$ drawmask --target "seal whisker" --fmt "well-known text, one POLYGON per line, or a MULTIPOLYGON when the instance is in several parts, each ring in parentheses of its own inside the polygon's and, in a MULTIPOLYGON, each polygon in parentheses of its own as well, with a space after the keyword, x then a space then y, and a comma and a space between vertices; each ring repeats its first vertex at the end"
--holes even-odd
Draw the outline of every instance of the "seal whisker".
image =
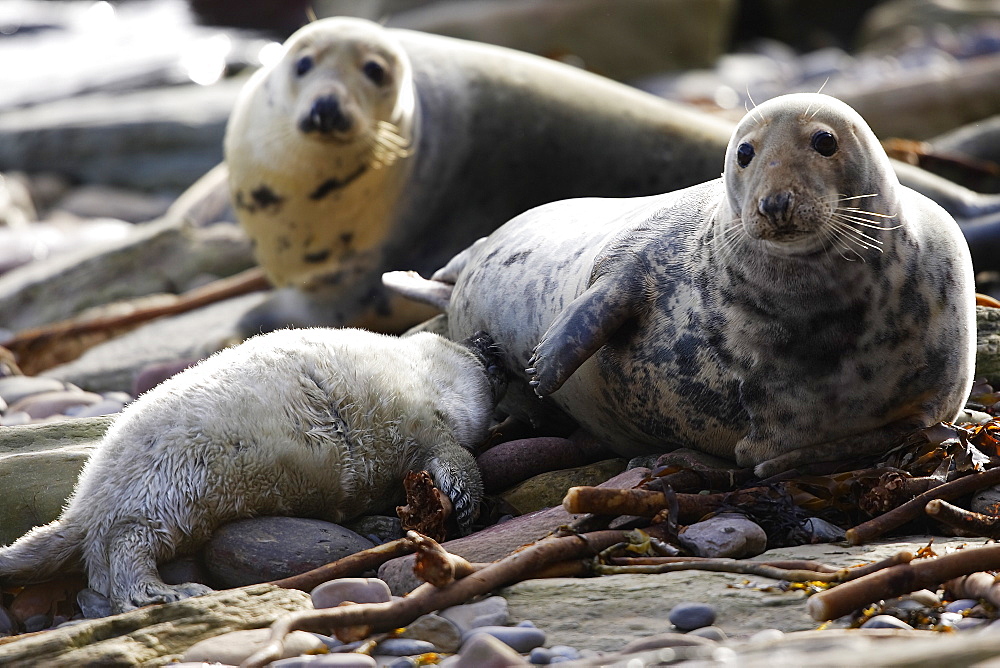
POLYGON ((832 215, 843 221, 849 221, 854 224, 873 229, 890 231, 902 228, 902 223, 891 226, 886 226, 887 221, 871 220, 855 214, 844 213, 838 209, 832 215))
POLYGON ((831 218, 837 226, 849 229, 854 234, 869 240, 874 243, 878 244, 882 244, 882 241, 856 228, 854 222, 849 220, 848 221, 837 215, 835 215, 831 218))
POLYGON ((832 224, 831 228, 837 231, 841 239, 846 242, 848 241, 866 250, 873 249, 881 253, 884 251, 881 247, 882 241, 874 238, 856 229, 849 224, 838 221, 835 219, 831 219, 832 224))
POLYGON ((853 244, 858 244, 862 250, 869 250, 871 246, 851 237, 843 229, 830 227, 831 236, 835 239, 838 244, 842 244, 842 250, 838 249, 842 258, 849 262, 853 262, 857 261, 866 262, 865 258, 853 244), (855 259, 846 256, 843 251, 848 251, 854 255, 855 259))
POLYGON ((837 207, 837 211, 845 211, 858 216, 872 216, 878 218, 882 218, 891 219, 896 218, 896 215, 870 211, 856 207, 837 207))
POLYGON ((873 193, 850 196, 839 193, 830 195, 819 198, 822 201, 830 201, 834 200, 840 202, 856 199, 875 197, 879 197, 879 193, 873 193))

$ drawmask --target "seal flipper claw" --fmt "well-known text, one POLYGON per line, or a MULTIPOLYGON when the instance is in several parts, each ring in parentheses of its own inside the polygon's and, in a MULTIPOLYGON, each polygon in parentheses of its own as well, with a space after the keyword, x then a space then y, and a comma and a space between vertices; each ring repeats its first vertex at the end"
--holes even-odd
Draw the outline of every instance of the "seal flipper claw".
POLYGON ((471 453, 457 443, 445 441, 437 445, 433 450, 433 456, 426 462, 425 467, 440 491, 449 497, 454 507, 455 516, 460 530, 463 535, 470 533, 473 520, 478 516, 480 502, 483 495, 483 484, 474 458, 471 453))

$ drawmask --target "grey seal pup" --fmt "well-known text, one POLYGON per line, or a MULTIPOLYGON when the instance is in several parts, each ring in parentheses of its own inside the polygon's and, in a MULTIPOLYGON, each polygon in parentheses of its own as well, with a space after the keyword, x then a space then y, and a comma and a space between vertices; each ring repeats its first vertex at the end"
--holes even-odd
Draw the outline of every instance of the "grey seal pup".
POLYGON ((428 470, 438 487, 452 499, 460 527, 467 531, 482 497, 482 484, 470 449, 485 441, 505 378, 491 338, 482 332, 461 345, 429 332, 398 339, 357 329, 278 330, 222 351, 143 394, 118 417, 86 465, 60 517, 0 549, 0 579, 20 583, 45 580, 74 565, 84 564, 91 588, 110 597, 115 612, 200 594, 210 590, 198 583, 167 585, 158 577, 157 563, 197 549, 221 523, 256 515, 282 515, 312 517, 338 522, 392 506, 402 495, 402 479, 408 470, 428 470))
POLYGON ((745 116, 729 141, 723 178, 672 193, 633 199, 578 199, 548 204, 521 215, 454 258, 428 281, 407 273, 387 273, 386 284, 446 309, 450 336, 456 339, 486 328, 504 349, 509 369, 522 375, 501 406, 521 417, 544 419, 543 404, 528 395, 528 385, 624 456, 653 453, 684 446, 727 457, 766 476, 806 462, 848 459, 889 449, 914 429, 955 417, 967 398, 973 373, 975 336, 973 274, 968 248, 955 221, 934 202, 899 184, 885 153, 864 120, 846 104, 822 94, 794 94, 764 102, 745 116))

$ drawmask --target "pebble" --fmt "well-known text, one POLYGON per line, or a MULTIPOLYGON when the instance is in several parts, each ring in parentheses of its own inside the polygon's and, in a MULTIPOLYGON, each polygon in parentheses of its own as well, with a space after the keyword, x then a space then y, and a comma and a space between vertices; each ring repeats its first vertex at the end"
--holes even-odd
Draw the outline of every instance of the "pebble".
POLYGON ((403 638, 390 638, 379 642, 375 653, 382 655, 393 656, 398 657, 416 655, 434 652, 436 648, 432 643, 422 640, 403 638))
POLYGON ((450 657, 438 665, 444 668, 504 668, 530 665, 519 653, 497 638, 487 633, 473 633, 463 645, 460 654, 450 657))
POLYGON ((105 398, 98 402, 90 405, 81 405, 73 407, 65 411, 66 415, 76 418, 95 417, 115 414, 121 412, 125 405, 125 403, 115 399, 109 399, 105 398))
POLYGON ((428 614, 420 617, 406 627, 399 637, 417 639, 432 643, 438 651, 449 653, 455 652, 461 644, 462 632, 457 625, 447 619, 436 614, 428 614))
POLYGON ((673 607, 668 614, 668 620, 681 631, 690 631, 715 624, 716 616, 716 611, 711 605, 700 603, 684 603, 673 607))
POLYGON ((343 526, 358 534, 367 538, 374 543, 379 544, 402 538, 405 534, 402 528, 401 521, 398 517, 393 517, 377 515, 369 515, 350 522, 345 522, 343 526))
POLYGON ((836 542, 845 540, 846 536, 845 530, 821 518, 815 517, 810 517, 803 523, 803 527, 809 536, 809 542, 813 544, 836 542))
POLYGON ((336 524, 315 519, 287 517, 257 517, 231 522, 216 529, 203 552, 205 564, 216 588, 235 587, 287 577, 324 565, 373 546, 370 541, 336 524))
POLYGON ((384 657, 379 657, 377 661, 383 668, 417 668, 420 664, 414 659, 411 657, 405 656, 396 658, 384 657), (388 659, 388 663, 384 662, 388 659))
POLYGON ((939 618, 939 623, 943 626, 953 627, 959 622, 966 618, 959 612, 942 612, 939 618))
POLYGON ((25 633, 31 633, 40 631, 49 628, 52 624, 52 619, 46 614, 40 613, 31 616, 24 620, 23 624, 25 633))
POLYGON ((507 602, 505 598, 498 596, 492 596, 476 602, 455 606, 441 610, 438 614, 456 625, 463 633, 475 628, 485 626, 504 626, 509 620, 509 615, 507 602))
POLYGON ((51 378, 39 376, 8 376, 0 378, 0 396, 8 405, 12 405, 26 397, 44 392, 56 391, 65 389, 65 384, 61 381, 51 378))
POLYGON ((326 582, 316 587, 311 594, 312 601, 315 608, 330 608, 335 607, 346 601, 357 603, 383 603, 391 600, 391 593, 386 583, 378 578, 341 578, 326 582))
POLYGON ((100 402, 103 398, 98 394, 89 392, 61 389, 31 394, 18 400, 10 405, 10 411, 22 411, 26 413, 32 418, 37 420, 59 414, 64 414, 73 407, 80 406, 89 406, 100 402))
POLYGON ((372 657, 362 654, 350 653, 352 654, 333 654, 305 655, 278 660, 267 664, 272 668, 376 668, 377 662, 372 657))
POLYGON ((76 601, 85 618, 92 619, 99 618, 108 616, 112 614, 111 604, 109 598, 98 592, 90 588, 84 588, 76 595, 76 601))
POLYGON ((17 426, 31 423, 32 419, 28 413, 21 411, 16 411, 5 414, 1 420, 0 418, 0 426, 17 426))
POLYGON ((718 642, 726 642, 728 637, 724 630, 718 626, 710 625, 711 626, 706 626, 690 631, 687 635, 705 638, 711 640, 718 642))
POLYGON ((689 525, 678 537, 680 544, 694 556, 720 558, 744 558, 756 556, 766 550, 767 536, 763 529, 758 525, 742 515, 735 513, 724 513, 703 521, 689 525))
POLYGON ((0 606, 0 635, 11 635, 17 633, 17 624, 5 607, 0 606))
POLYGON ((945 605, 944 612, 955 613, 960 613, 964 611, 969 610, 977 605, 977 601, 973 599, 958 599, 945 605))
POLYGON ((909 594, 909 598, 927 607, 938 607, 941 603, 941 599, 936 593, 926 589, 920 589, 909 594))
POLYGON ((520 653, 527 653, 545 643, 545 633, 541 630, 532 626, 481 626, 466 632, 463 636, 462 650, 464 654, 465 646, 477 635, 485 634, 494 637, 520 653))
MULTIPOLYGON (((203 640, 193 645, 184 652, 181 660, 187 662, 216 662, 233 665, 239 664, 268 642, 270 634, 270 628, 234 631, 203 640)), ((284 650, 281 658, 297 657, 301 654, 325 650, 325 645, 312 634, 301 631, 294 631, 284 638, 284 650)), ((374 663, 358 665, 374 666, 374 663)))
POLYGON ((783 638, 785 634, 779 629, 770 628, 772 629, 764 629, 753 634, 747 641, 751 643, 767 643, 774 642, 783 638))
POLYGON ((860 628, 884 628, 906 630, 913 630, 913 627, 905 622, 891 615, 876 615, 865 621, 860 628))

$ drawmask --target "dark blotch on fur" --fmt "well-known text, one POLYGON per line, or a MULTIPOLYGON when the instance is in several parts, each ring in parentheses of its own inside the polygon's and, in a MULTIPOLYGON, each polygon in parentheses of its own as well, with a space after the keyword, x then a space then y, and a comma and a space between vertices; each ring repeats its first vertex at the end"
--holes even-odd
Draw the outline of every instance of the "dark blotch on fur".
POLYGON ((367 165, 362 164, 353 172, 343 179, 330 178, 322 182, 308 197, 313 200, 320 200, 332 192, 345 187, 361 176, 367 169, 367 165))

